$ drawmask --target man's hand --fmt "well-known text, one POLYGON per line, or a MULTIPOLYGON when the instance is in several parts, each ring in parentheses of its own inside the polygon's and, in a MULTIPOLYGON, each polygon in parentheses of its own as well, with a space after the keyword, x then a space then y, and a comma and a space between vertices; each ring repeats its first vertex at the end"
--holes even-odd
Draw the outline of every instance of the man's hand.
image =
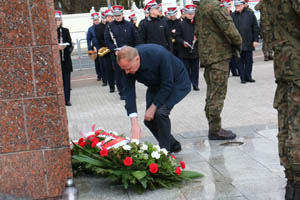
POLYGON ((141 129, 138 123, 138 121, 137 117, 132 117, 131 119, 130 117, 131 123, 131 139, 140 139, 141 137, 141 129))
POLYGON ((154 116, 157 109, 155 105, 153 103, 146 111, 144 118, 146 121, 150 121, 154 119, 154 116))
POLYGON ((253 47, 256 48, 257 47, 259 43, 257 42, 253 42, 253 47))

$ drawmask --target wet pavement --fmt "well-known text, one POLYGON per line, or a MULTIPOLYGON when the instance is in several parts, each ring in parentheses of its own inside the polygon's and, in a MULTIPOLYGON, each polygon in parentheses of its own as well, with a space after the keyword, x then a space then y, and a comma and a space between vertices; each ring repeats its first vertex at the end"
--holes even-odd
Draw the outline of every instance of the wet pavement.
MULTIPOLYGON (((195 182, 186 183, 181 187, 170 190, 164 189, 138 194, 130 189, 126 191, 120 186, 111 184, 110 180, 102 178, 80 177, 75 178, 75 182, 80 194, 80 199, 85 200, 127 200, 146 200, 151 199, 164 200, 168 199, 177 200, 261 200, 284 200, 284 189, 286 181, 284 177, 283 169, 279 163, 277 140, 276 112, 272 107, 275 87, 272 62, 264 62, 261 52, 257 52, 254 59, 253 78, 256 79, 256 83, 241 84, 238 77, 229 77, 228 91, 222 115, 223 127, 234 131, 238 136, 235 143, 226 143, 226 141, 208 141, 207 136, 207 122, 204 111, 206 87, 203 76, 203 69, 200 69, 200 92, 192 91, 183 101, 176 105, 171 114, 172 126, 172 131, 175 136, 182 144, 183 150, 175 156, 185 161, 188 169, 203 173, 205 177, 195 182)), ((77 139, 81 130, 87 131, 93 123, 108 130, 114 130, 129 136, 130 130, 130 124, 124 108, 124 101, 120 101, 117 93, 108 93, 108 87, 101 87, 102 82, 97 82, 94 69, 75 71, 72 75, 72 94, 71 101, 73 106, 67 108, 70 135, 70 139, 77 139)), ((156 143, 155 139, 142 123, 145 109, 145 89, 143 85, 137 84, 137 104, 139 112, 139 119, 143 134, 142 140, 156 143)))

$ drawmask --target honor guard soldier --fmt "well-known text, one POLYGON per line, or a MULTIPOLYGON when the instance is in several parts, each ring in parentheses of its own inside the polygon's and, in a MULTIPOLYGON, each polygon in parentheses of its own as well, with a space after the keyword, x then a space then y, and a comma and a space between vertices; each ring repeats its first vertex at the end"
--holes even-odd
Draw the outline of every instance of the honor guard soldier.
POLYGON ((131 23, 133 23, 137 30, 138 27, 137 26, 137 18, 134 12, 133 14, 132 14, 128 17, 131 23))
POLYGON ((186 5, 184 11, 186 17, 177 26, 175 36, 176 41, 178 44, 178 56, 183 62, 184 63, 187 70, 194 90, 197 91, 199 90, 199 65, 198 44, 197 39, 195 35, 195 26, 194 19, 196 7, 195 5, 186 5))
POLYGON ((168 27, 171 33, 171 39, 173 46, 173 54, 176 56, 178 56, 178 50, 179 46, 175 38, 176 28, 180 21, 181 20, 177 19, 177 7, 170 7, 168 8, 167 9, 167 13, 169 17, 169 19, 167 21, 168 27))
MULTIPOLYGON (((103 17, 104 15, 104 20, 101 21, 101 23, 95 26, 95 29, 98 42, 99 42, 100 48, 98 51, 98 55, 100 59, 102 68, 103 80, 105 76, 105 80, 109 85, 109 90, 112 94, 115 90, 115 85, 114 70, 113 70, 110 51, 107 44, 105 42, 104 35, 107 24, 113 21, 113 10, 111 9, 106 9, 102 14, 103 17)), ((104 84, 104 79, 103 82, 104 84)))
POLYGON ((55 16, 57 28, 57 33, 59 45, 59 49, 61 65, 62 73, 62 77, 64 89, 65 105, 67 106, 71 106, 70 100, 71 90, 71 72, 73 72, 73 68, 72 64, 71 55, 73 48, 72 40, 70 34, 69 30, 66 28, 62 27, 62 15, 61 11, 55 11, 55 16))
MULTIPOLYGON (((95 27, 98 23, 99 25, 99 17, 100 19, 99 13, 95 12, 91 13, 91 18, 93 21, 93 25, 90 27, 89 27, 86 38, 87 42, 88 51, 94 51, 95 48, 97 52, 98 51, 100 47, 99 48, 99 44, 96 38, 95 27)), ((101 65, 99 60, 97 56, 94 62, 97 76, 97 80, 100 81, 102 77, 101 72, 100 65, 101 65)))
POLYGON ((196 26, 196 33, 198 41, 198 48, 201 64, 205 67, 204 76, 207 85, 207 89, 205 111, 209 126, 209 132, 208 136, 210 140, 218 140, 233 139, 237 136, 229 130, 222 129, 221 118, 221 114, 226 96, 229 68, 229 62, 232 57, 234 49, 241 50, 242 39, 231 18, 224 8, 220 7, 220 2, 216 0, 194 0, 197 4, 196 17, 197 21, 196 26))
POLYGON ((109 23, 106 27, 104 36, 106 45, 108 45, 109 48, 111 52, 111 57, 114 69, 115 69, 115 77, 117 85, 117 87, 119 91, 120 99, 124 100, 123 92, 124 78, 125 75, 123 70, 120 67, 116 61, 116 57, 118 49, 126 45, 134 47, 135 46, 139 43, 139 38, 138 33, 136 29, 132 23, 127 21, 124 19, 123 10, 123 6, 118 5, 114 5, 116 6, 113 6, 114 21, 109 23))
POLYGON ((172 51, 172 44, 170 34, 170 30, 169 32, 168 26, 165 20, 160 19, 159 14, 160 16, 159 9, 160 9, 157 3, 153 0, 151 0, 146 6, 149 11, 149 17, 143 23, 139 25, 139 30, 142 44, 143 43, 153 43, 161 45, 167 49, 171 51, 172 51))

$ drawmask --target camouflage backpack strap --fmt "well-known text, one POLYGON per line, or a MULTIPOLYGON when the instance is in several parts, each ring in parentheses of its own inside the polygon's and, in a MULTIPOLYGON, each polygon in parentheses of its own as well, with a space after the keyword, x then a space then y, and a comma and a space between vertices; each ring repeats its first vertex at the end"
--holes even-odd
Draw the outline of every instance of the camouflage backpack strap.
MULTIPOLYGON (((280 16, 280 14, 276 8, 278 8, 280 3, 282 3, 278 1, 280 0, 273 0, 274 8, 276 9, 273 9, 273 14, 272 14, 274 22, 273 23, 277 22, 278 24, 278 28, 279 26, 280 31, 286 39, 290 42, 292 46, 300 52, 300 41, 299 41, 289 34, 285 28, 284 28, 285 26, 284 25, 280 23, 281 22, 277 20, 277 16, 280 16)), ((299 20, 298 23, 300 22, 299 20)))

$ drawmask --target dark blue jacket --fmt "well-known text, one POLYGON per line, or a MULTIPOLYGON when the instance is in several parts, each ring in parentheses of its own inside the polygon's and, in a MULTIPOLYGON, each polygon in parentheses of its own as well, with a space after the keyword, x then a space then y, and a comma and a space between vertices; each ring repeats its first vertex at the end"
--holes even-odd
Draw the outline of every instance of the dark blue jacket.
POLYGON ((113 53, 114 49, 118 47, 121 47, 125 45, 134 47, 135 46, 140 43, 139 42, 139 38, 138 33, 136 29, 132 23, 127 21, 123 19, 121 22, 114 21, 108 24, 105 29, 104 38, 106 44, 113 53), (115 46, 110 34, 109 30, 109 26, 117 43, 117 47, 115 46))
POLYGON ((155 44, 143 44, 136 47, 138 51, 140 58, 140 67, 138 71, 134 74, 127 74, 125 84, 125 91, 124 91, 126 103, 125 107, 128 115, 132 113, 137 112, 136 104, 135 81, 142 83, 148 87, 146 99, 147 109, 152 103, 158 107, 165 105, 171 108, 172 107, 181 100, 189 93, 191 89, 191 85, 190 81, 189 76, 182 61, 177 58, 173 54, 163 47, 159 45, 155 44))
POLYGON ((97 51, 100 47, 99 44, 97 40, 94 26, 96 25, 91 26, 88 30, 87 36, 86 38, 87 40, 88 50, 92 50, 94 46, 95 48, 96 46, 97 51))

